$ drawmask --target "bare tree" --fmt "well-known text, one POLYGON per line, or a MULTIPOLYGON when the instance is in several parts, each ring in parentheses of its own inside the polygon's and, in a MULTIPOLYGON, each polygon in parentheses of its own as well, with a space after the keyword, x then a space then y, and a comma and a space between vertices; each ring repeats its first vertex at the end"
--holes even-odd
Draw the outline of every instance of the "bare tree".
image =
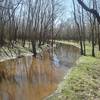
POLYGON ((79 35, 80 43, 81 51, 81 55, 85 54, 83 52, 83 45, 82 40, 81 29, 79 24, 77 20, 76 13, 76 9, 74 0, 73 0, 74 12, 74 19, 77 26, 77 28, 79 35))
POLYGON ((100 16, 98 12, 96 12, 98 11, 93 8, 94 9, 92 9, 86 6, 84 2, 81 0, 77 0, 80 5, 87 11, 93 14, 97 19, 97 20, 99 23, 100 25, 100 16))

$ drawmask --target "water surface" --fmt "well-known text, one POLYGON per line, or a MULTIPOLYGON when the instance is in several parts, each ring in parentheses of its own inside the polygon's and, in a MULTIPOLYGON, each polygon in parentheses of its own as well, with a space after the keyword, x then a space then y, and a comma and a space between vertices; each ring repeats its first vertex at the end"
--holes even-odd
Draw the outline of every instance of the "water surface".
POLYGON ((42 100, 56 90, 57 86, 67 72, 73 65, 78 58, 79 56, 79 49, 73 46, 67 45, 63 45, 59 44, 54 50, 54 54, 52 59, 51 54, 47 53, 49 52, 44 51, 42 56, 37 58, 34 58, 31 56, 24 57, 16 59, 8 60, 0 63, 0 76, 2 76, 3 80, 0 77, 1 82, 0 83, 0 100, 42 100))

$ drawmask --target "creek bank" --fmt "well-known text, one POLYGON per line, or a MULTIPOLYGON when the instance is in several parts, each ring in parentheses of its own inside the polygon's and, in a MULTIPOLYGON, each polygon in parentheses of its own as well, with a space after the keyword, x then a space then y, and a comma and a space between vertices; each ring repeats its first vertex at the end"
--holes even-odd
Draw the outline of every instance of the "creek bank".
POLYGON ((71 41, 66 41, 62 40, 64 41, 59 40, 55 40, 55 43, 65 44, 66 45, 70 45, 80 48, 79 43, 78 43, 71 41))
POLYGON ((86 46, 88 56, 81 56, 77 61, 77 65, 75 67, 71 68, 67 74, 64 78, 63 82, 60 83, 56 91, 50 96, 45 99, 48 100, 100 100, 100 52, 96 50, 96 56, 95 58, 90 56, 91 46, 89 45, 86 46))
MULTIPOLYGON (((28 42, 25 46, 26 47, 23 47, 19 44, 21 43, 17 44, 12 48, 13 47, 7 48, 9 47, 4 46, 1 48, 0 49, 0 62, 1 62, 12 59, 20 58, 26 56, 32 56, 33 55, 32 51, 32 47, 30 45, 30 49, 28 46, 28 42)), ((50 44, 45 44, 40 47, 36 46, 36 50, 37 54, 42 54, 42 53, 45 49, 47 52, 49 48, 49 52, 52 48, 50 44)), ((79 44, 71 42, 65 41, 63 41, 55 40, 54 48, 55 46, 56 48, 56 44, 62 44, 75 46, 79 48, 79 44)))
MULTIPOLYGON (((28 47, 23 47, 20 45, 16 45, 16 46, 12 48, 4 47, 0 48, 0 62, 2 62, 8 60, 19 58, 21 58, 27 56, 31 56, 34 54, 30 51, 32 51, 32 48, 29 49, 28 47)), ((51 48, 49 44, 44 44, 46 45, 42 45, 41 47, 36 47, 37 55, 40 54, 42 54, 43 51, 48 49, 51 48)))

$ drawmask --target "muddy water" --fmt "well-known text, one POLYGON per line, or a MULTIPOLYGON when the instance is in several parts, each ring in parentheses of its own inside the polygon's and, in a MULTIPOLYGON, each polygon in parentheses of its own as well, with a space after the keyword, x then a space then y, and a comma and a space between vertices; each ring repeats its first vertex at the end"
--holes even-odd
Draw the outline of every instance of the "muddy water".
POLYGON ((75 62, 78 59, 79 55, 79 49, 73 46, 58 45, 54 52, 53 58, 51 58, 50 54, 46 52, 43 53, 44 56, 40 57, 36 59, 31 56, 24 57, 22 58, 5 61, 1 63, 0 64, 0 76, 2 76, 3 79, 0 78, 0 100, 42 100, 47 96, 51 94, 54 90, 56 90, 58 83, 63 79, 64 75, 68 70, 75 62))

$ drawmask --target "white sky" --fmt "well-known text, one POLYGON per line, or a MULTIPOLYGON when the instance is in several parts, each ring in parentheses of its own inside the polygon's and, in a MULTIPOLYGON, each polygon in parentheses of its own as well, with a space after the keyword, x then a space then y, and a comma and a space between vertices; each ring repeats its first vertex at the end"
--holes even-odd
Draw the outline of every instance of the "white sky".
POLYGON ((65 21, 66 19, 71 17, 71 13, 73 9, 72 6, 72 0, 62 0, 64 2, 65 10, 64 16, 63 14, 65 21))

